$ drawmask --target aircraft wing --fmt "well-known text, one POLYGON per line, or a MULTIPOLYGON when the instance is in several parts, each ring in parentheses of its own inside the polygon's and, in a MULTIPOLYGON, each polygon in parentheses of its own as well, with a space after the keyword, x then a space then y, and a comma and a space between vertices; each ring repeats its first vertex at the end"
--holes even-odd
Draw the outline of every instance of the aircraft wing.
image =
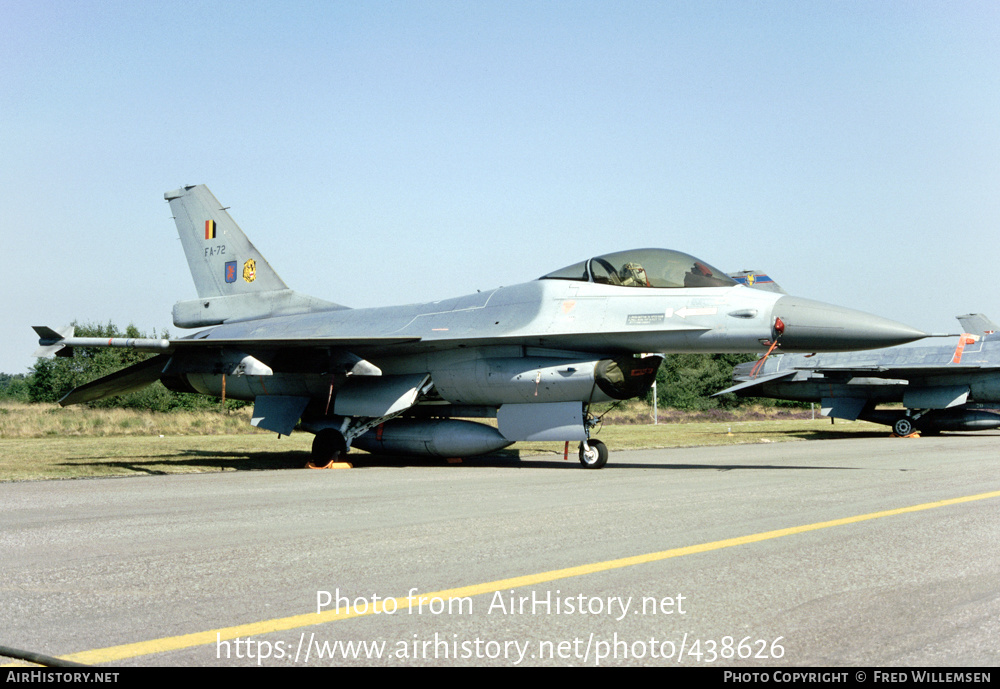
MULTIPOLYGON (((228 349, 251 353, 324 348, 362 356, 376 352, 406 353, 471 346, 515 343, 527 346, 556 347, 571 347, 578 351, 595 351, 607 354, 621 348, 621 336, 642 337, 643 333, 629 331, 582 334, 553 334, 539 333, 482 338, 437 338, 426 340, 420 337, 270 337, 158 339, 150 338, 107 338, 73 337, 72 328, 59 330, 36 325, 42 347, 38 353, 46 355, 70 356, 74 347, 115 347, 160 353, 149 359, 75 388, 58 401, 63 406, 87 402, 136 391, 158 380, 171 363, 173 355, 177 353, 228 349)), ((706 330, 699 326, 686 326, 684 330, 706 330)))
POLYGON ((369 346, 389 346, 415 343, 421 341, 421 337, 316 337, 295 338, 291 337, 248 337, 246 338, 217 338, 169 340, 166 349, 174 351, 216 347, 237 347, 265 349, 308 348, 328 347, 348 349, 369 346))
MULTIPOLYGON (((611 353, 643 350, 647 338, 657 333, 650 331, 617 331, 582 333, 556 333, 534 332, 498 336, 470 337, 442 335, 433 337, 405 336, 282 337, 192 338, 175 339, 64 337, 56 330, 39 326, 35 329, 41 336, 39 353, 67 356, 66 348, 81 347, 119 347, 151 352, 168 352, 223 348, 249 350, 262 350, 324 348, 347 350, 360 354, 391 349, 394 354, 440 350, 464 347, 514 344, 611 353)), ((673 330, 706 331, 707 327, 686 324, 673 330)))
POLYGON ((859 376, 875 378, 900 379, 923 378, 927 377, 951 375, 957 373, 982 372, 1000 370, 1000 365, 959 364, 941 365, 880 366, 877 365, 846 367, 825 367, 812 368, 802 367, 793 370, 829 374, 842 374, 846 376, 859 376))
POLYGON ((83 347, 101 347, 124 348, 153 352, 169 352, 202 348, 241 347, 250 347, 258 349, 311 348, 321 347, 348 348, 364 346, 388 346, 419 342, 421 337, 275 337, 159 339, 149 338, 105 338, 65 336, 62 332, 42 326, 36 326, 35 330, 40 336, 40 349, 36 352, 36 356, 56 354, 66 356, 64 348, 83 347))
POLYGON ((795 369, 761 376, 730 387, 712 395, 713 397, 745 389, 751 388, 755 386, 792 376, 799 372, 795 369))
POLYGON ((713 397, 742 390, 746 390, 756 386, 804 373, 814 373, 831 374, 838 378, 862 377, 906 380, 927 378, 965 373, 996 371, 1000 370, 1000 365, 957 364, 947 365, 903 366, 881 366, 875 365, 846 367, 797 367, 780 372, 761 376, 732 386, 712 395, 713 397))

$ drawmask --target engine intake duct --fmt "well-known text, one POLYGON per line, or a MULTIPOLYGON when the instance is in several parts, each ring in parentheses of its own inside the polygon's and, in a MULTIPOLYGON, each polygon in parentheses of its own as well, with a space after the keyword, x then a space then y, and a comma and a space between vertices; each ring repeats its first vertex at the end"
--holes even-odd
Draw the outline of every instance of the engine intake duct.
POLYGON ((654 382, 659 365, 662 359, 658 354, 641 358, 629 357, 620 357, 613 359, 605 359, 598 362, 595 371, 595 377, 598 387, 608 396, 617 400, 624 400, 644 395, 654 382))

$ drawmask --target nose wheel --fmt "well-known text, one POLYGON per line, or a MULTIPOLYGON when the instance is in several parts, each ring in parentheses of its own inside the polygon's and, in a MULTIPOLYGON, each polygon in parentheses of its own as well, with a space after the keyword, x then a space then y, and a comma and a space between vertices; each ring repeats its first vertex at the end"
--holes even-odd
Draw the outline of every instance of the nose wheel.
POLYGON ((579 459, 584 468, 591 469, 600 469, 606 465, 608 458, 608 451, 606 446, 601 440, 586 440, 580 443, 579 452, 579 459))

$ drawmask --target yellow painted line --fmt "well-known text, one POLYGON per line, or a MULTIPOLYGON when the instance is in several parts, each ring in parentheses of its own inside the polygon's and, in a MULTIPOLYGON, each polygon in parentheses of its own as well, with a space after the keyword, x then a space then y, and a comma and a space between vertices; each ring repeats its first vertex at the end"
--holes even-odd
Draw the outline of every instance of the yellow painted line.
MULTIPOLYGON (((769 540, 802 533, 992 498, 1000 497, 1000 491, 973 495, 766 532, 630 557, 611 560, 428 593, 419 592, 412 600, 415 607, 420 599, 454 599, 486 594, 507 589, 531 586, 547 582, 633 566, 657 561, 769 540)), ((69 660, 84 663, 100 664, 135 657, 178 650, 232 639, 282 631, 383 612, 408 609, 411 599, 404 596, 383 600, 379 606, 370 606, 367 612, 359 613, 352 609, 342 612, 332 610, 319 613, 310 613, 182 635, 80 652, 60 657, 69 660)))

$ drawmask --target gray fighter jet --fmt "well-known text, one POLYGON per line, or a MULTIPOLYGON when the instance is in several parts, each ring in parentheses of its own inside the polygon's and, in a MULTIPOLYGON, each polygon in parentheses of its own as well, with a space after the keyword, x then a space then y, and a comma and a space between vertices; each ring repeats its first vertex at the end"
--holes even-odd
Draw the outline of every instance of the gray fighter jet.
POLYGON ((735 385, 716 394, 734 392, 742 396, 819 402, 823 414, 832 418, 860 419, 891 426, 897 435, 906 436, 916 431, 926 432, 984 430, 1000 427, 1000 415, 980 407, 1000 404, 1000 335, 996 334, 998 327, 981 313, 957 317, 966 332, 957 337, 957 343, 937 346, 895 347, 879 351, 813 355, 785 354, 770 356, 766 360, 741 364, 734 369, 735 385), (879 404, 902 403, 905 409, 876 409, 879 404))
POLYGON ((284 435, 297 428, 314 433, 313 464, 325 463, 354 446, 373 452, 451 457, 485 454, 524 440, 580 441, 579 456, 584 467, 599 468, 608 460, 605 445, 589 437, 596 423, 591 404, 642 396, 652 384, 663 352, 761 352, 776 344, 786 351, 837 351, 895 345, 924 337, 926 333, 884 318, 810 300, 747 288, 703 261, 677 251, 653 249, 616 252, 583 260, 529 282, 434 303, 378 308, 353 309, 290 291, 207 188, 198 184, 166 193, 196 286, 198 299, 175 304, 172 321, 179 328, 206 328, 181 340, 74 338, 72 330, 37 327, 41 348, 35 355, 71 355, 73 347, 129 347, 159 355, 74 390, 61 400, 63 406, 132 391, 160 379, 169 389, 254 401, 252 424, 284 435), (466 419, 495 417, 496 427, 466 419))

